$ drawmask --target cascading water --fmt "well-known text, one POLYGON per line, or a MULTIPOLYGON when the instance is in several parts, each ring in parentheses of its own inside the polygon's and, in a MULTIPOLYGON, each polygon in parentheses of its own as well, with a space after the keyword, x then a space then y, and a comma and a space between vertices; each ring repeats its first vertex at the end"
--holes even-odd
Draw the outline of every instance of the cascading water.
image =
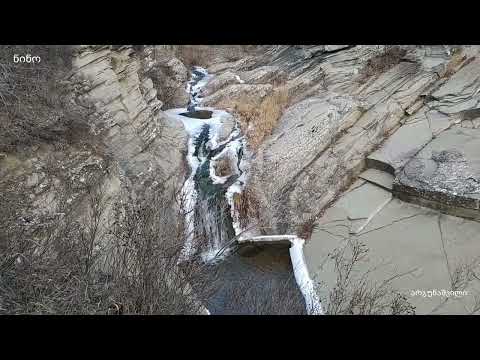
MULTIPOLYGON (((233 202, 234 194, 242 191, 246 180, 249 155, 239 127, 232 115, 225 111, 199 106, 201 102, 201 90, 211 78, 207 71, 196 66, 192 72, 192 78, 186 86, 191 98, 187 108, 166 110, 170 116, 182 122, 189 136, 187 159, 191 171, 183 186, 181 194, 186 226, 185 241, 181 261, 188 261, 194 255, 200 255, 202 259, 216 269, 212 275, 212 281, 217 289, 206 304, 211 314, 252 314, 251 303, 246 299, 239 298, 238 292, 247 297, 258 296, 262 298, 263 303, 272 302, 272 295, 297 300, 297 305, 302 303, 302 297, 296 285, 292 272, 288 250, 267 249, 257 254, 246 257, 232 251, 232 239, 241 232, 238 215, 234 210, 233 202), (249 289, 247 294, 243 292, 245 286, 249 289)), ((302 305, 287 310, 291 313, 304 314, 302 305)))
POLYGON ((182 121, 189 135, 189 141, 187 158, 192 172, 182 188, 182 196, 186 218, 186 240, 182 255, 185 260, 194 254, 199 253, 204 261, 210 262, 228 253, 228 244, 236 236, 232 218, 232 193, 240 192, 245 180, 245 143, 238 125, 230 114, 224 111, 197 106, 201 99, 199 95, 202 88, 208 81, 210 76, 204 69, 196 67, 193 71, 192 78, 187 86, 187 90, 190 94, 190 102, 187 109, 173 109, 166 112, 182 121), (228 170, 223 176, 217 174, 217 166, 221 161, 228 170))

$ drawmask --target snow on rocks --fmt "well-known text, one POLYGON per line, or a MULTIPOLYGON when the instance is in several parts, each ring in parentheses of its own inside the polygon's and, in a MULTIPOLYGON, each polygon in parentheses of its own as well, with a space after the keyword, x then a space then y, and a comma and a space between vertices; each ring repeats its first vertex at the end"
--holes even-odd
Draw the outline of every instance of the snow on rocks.
POLYGON ((303 248, 305 241, 306 240, 296 237, 291 240, 292 245, 289 250, 295 278, 298 285, 302 293, 306 303, 306 308, 309 315, 324 315, 320 299, 320 298, 314 287, 314 283, 310 276, 304 257, 303 248))
MULTIPOLYGON (((208 141, 204 144, 209 151, 213 151, 223 146, 224 148, 210 160, 209 174, 213 184, 225 184, 233 174, 239 177, 234 184, 227 189, 226 199, 233 213, 233 192, 241 192, 241 187, 245 181, 244 171, 246 167, 244 159, 239 157, 245 147, 245 143, 241 136, 240 130, 232 115, 225 111, 207 107, 196 106, 201 102, 200 91, 211 78, 204 68, 194 67, 192 78, 187 85, 187 90, 190 94, 193 110, 181 108, 167 110, 166 114, 175 120, 182 122, 189 136, 187 160, 191 170, 190 175, 185 182, 180 195, 185 213, 186 228, 185 243, 182 252, 181 259, 185 260, 195 253, 194 239, 195 225, 195 209, 198 195, 195 186, 195 175, 198 169, 206 160, 206 156, 200 153, 195 155, 196 140, 204 129, 208 126, 208 141), (221 159, 229 162, 232 172, 224 176, 217 176, 215 165, 221 159), (193 118, 191 111, 211 111, 211 117, 207 119, 193 118)), ((217 257, 220 250, 223 254, 222 244, 217 244, 212 248, 201 254, 204 261, 210 262, 217 257)), ((239 228, 238 215, 234 225, 235 232, 239 228)))
POLYGON ((236 80, 241 84, 245 83, 245 81, 240 78, 239 75, 235 75, 236 80))

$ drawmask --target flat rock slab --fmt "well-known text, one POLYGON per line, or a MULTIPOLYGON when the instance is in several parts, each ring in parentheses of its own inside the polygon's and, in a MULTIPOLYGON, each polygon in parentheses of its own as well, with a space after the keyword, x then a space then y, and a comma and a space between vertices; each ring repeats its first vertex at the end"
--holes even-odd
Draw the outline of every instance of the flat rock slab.
POLYGON ((416 153, 436 135, 450 126, 450 122, 449 117, 435 111, 431 111, 427 113, 423 112, 413 116, 390 137, 385 142, 379 149, 367 157, 367 166, 393 173, 404 166, 416 153))
MULTIPOLYGON (((338 274, 332 255, 336 250, 349 247, 353 243, 364 244, 368 250, 366 257, 355 264, 352 273, 349 291, 353 291, 361 279, 367 279, 371 287, 378 286, 387 279, 392 279, 389 283, 389 288, 405 296, 406 300, 415 307, 416 314, 461 314, 470 313, 475 307, 476 296, 480 295, 480 281, 466 275, 467 264, 478 270, 477 261, 480 257, 480 223, 442 214, 435 210, 393 199, 381 208, 359 232, 353 234, 348 230, 357 224, 350 219, 344 207, 347 202, 351 208, 368 207, 371 200, 372 189, 364 185, 353 184, 354 191, 349 191, 327 210, 304 248, 305 258, 311 277, 315 281, 325 309, 330 305, 330 295, 339 281, 338 274), (455 296, 447 291, 458 290, 455 296), (458 281, 466 278, 470 281, 458 281)), ((346 250, 347 258, 350 253, 346 250)))
POLYGON ((439 209, 449 214, 472 218, 480 218, 480 129, 468 129, 456 126, 441 133, 410 160, 398 175, 394 185, 394 193, 402 199, 423 204, 422 201, 427 201, 428 205, 439 209))
MULTIPOLYGON (((341 222, 345 220, 349 221, 348 232, 345 234, 352 233, 358 233, 367 225, 370 220, 384 205, 390 201, 392 197, 391 193, 385 190, 380 187, 363 180, 358 180, 338 201, 334 207, 328 210, 320 222, 320 225, 328 227, 333 224, 333 227, 339 227, 341 222)), ((346 228, 342 227, 343 231, 346 228)))
POLYGON ((378 185, 386 190, 391 191, 393 186, 394 176, 387 172, 371 168, 363 172, 359 177, 362 179, 366 180, 371 183, 378 185))

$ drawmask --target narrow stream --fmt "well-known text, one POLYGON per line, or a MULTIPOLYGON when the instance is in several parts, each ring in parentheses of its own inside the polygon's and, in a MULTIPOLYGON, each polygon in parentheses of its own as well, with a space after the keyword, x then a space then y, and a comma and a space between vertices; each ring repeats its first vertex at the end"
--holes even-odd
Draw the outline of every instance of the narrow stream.
POLYGON ((232 115, 222 110, 198 106, 201 102, 200 91, 212 77, 204 68, 195 67, 187 87, 190 97, 188 108, 167 110, 170 116, 182 121, 189 136, 187 157, 191 172, 183 187, 181 196, 185 214, 186 229, 185 240, 182 256, 185 261, 193 256, 198 256, 211 267, 216 289, 207 306, 211 314, 251 314, 259 312, 269 314, 305 314, 304 301, 295 281, 291 265, 288 249, 271 247, 264 248, 258 247, 246 255, 238 253, 234 237, 242 232, 233 212, 233 194, 241 192, 245 183, 248 170, 248 153, 245 140, 241 133, 240 128, 232 115))

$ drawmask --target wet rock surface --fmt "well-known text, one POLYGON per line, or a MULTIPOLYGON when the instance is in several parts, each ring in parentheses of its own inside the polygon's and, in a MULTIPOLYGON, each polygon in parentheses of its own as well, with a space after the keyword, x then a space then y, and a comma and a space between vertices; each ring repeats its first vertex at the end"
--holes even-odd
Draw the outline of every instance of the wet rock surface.
POLYGON ((181 113, 180 115, 192 118, 203 119, 207 119, 211 118, 212 115, 212 111, 206 110, 195 110, 195 108, 193 108, 189 111, 184 113, 181 113))

